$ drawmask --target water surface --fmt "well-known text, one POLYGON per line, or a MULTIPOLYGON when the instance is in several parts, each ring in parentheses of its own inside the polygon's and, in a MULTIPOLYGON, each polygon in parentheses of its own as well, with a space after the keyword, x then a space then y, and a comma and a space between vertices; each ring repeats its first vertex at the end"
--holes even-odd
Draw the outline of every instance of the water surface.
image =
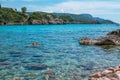
POLYGON ((0 29, 0 80, 11 80, 15 77, 19 77, 23 79, 24 80, 45 80, 44 75, 45 71, 50 70, 54 71, 56 74, 56 79, 59 80, 75 80, 75 76, 77 76, 80 80, 84 80, 88 77, 89 73, 106 68, 106 67, 115 66, 119 64, 120 64, 120 47, 118 46, 109 47, 91 46, 81 45, 79 44, 79 40, 84 37, 89 37, 93 39, 97 38, 101 36, 104 36, 109 32, 120 28, 120 26, 101 24, 103 25, 95 24, 70 24, 68 25, 29 25, 1 26, 0 29), (39 70, 28 69, 27 66, 32 63, 33 64, 43 64, 47 65, 47 68, 39 70), (36 42, 40 44, 40 46, 38 47, 30 47, 29 45, 34 42, 36 42), (2 64, 2 63, 6 63, 7 64, 2 64))

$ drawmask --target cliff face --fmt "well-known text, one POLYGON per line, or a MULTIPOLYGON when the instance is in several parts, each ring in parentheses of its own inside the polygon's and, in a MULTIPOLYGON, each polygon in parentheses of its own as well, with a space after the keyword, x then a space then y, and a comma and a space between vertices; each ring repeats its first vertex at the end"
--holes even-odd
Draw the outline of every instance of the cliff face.
POLYGON ((64 24, 64 21, 62 19, 56 18, 55 19, 51 19, 49 20, 45 19, 39 20, 35 19, 31 21, 28 21, 28 24, 64 24))

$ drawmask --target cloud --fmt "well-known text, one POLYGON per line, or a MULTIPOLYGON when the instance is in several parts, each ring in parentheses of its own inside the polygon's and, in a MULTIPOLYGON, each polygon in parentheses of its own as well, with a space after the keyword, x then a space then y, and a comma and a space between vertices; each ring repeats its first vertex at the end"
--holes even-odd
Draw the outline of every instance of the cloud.
POLYGON ((24 6, 27 7, 28 12, 29 11, 39 11, 50 12, 65 13, 74 13, 76 14, 89 13, 96 16, 108 18, 110 19, 111 18, 117 19, 120 21, 120 19, 117 18, 119 17, 115 17, 115 16, 119 16, 120 14, 120 0, 52 0, 54 1, 48 0, 18 0, 20 1, 16 0, 0 0, 0 1, 4 1, 3 2, 2 4, 9 7, 15 7, 19 8, 17 9, 20 10, 20 8, 24 6), (11 5, 12 4, 14 5, 11 5))
POLYGON ((46 6, 42 7, 44 6, 34 5, 28 5, 26 6, 30 9, 29 10, 35 11, 39 11, 52 12, 59 12, 74 13, 78 14, 81 13, 85 13, 100 14, 104 14, 108 13, 111 14, 116 13, 119 14, 120 12, 120 11, 117 11, 118 10, 120 10, 120 4, 119 6, 120 2, 113 2, 103 1, 105 2, 101 1, 97 2, 99 1, 91 1, 93 2, 87 1, 67 1, 69 2, 58 3, 60 4, 55 4, 51 6, 46 6), (115 10, 116 10, 116 12, 114 11, 115 10))

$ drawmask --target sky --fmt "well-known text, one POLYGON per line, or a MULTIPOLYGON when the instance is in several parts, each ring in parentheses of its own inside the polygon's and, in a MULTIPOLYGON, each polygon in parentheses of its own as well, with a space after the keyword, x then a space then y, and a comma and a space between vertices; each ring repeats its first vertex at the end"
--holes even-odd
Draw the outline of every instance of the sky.
POLYGON ((120 23, 120 0, 0 0, 0 4, 5 7, 17 8, 19 12, 21 9, 21 7, 27 7, 27 11, 31 12, 34 11, 52 12, 61 13, 66 13, 81 14, 87 13, 93 15, 95 17, 100 17, 106 19, 112 20, 112 21, 120 23))

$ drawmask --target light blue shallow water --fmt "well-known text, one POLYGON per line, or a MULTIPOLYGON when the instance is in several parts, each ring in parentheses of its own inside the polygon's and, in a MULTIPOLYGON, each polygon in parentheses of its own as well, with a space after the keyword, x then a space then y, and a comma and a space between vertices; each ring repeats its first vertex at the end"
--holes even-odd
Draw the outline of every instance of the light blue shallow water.
POLYGON ((0 29, 0 80, 11 80, 15 77, 19 77, 25 80, 45 80, 44 75, 45 71, 50 70, 54 71, 56 74, 56 79, 59 80, 77 80, 73 77, 77 75, 80 80, 84 80, 88 77, 89 73, 106 68, 106 67, 115 66, 120 64, 120 47, 116 46, 108 48, 109 47, 89 46, 81 45, 79 44, 79 40, 83 37, 89 37, 93 39, 97 38, 101 36, 104 36, 109 32, 120 28, 120 26, 113 25, 109 25, 83 24, 70 24, 68 25, 28 25, 18 26, 20 25, 12 26, 1 26, 0 29), (43 64, 47 65, 47 68, 39 70, 27 69, 26 68, 27 65, 32 63, 37 64, 43 64), (41 44, 40 47, 30 47, 29 45, 34 42, 38 42, 37 43, 41 44), (18 52, 20 53, 16 55, 17 51, 18 52))

